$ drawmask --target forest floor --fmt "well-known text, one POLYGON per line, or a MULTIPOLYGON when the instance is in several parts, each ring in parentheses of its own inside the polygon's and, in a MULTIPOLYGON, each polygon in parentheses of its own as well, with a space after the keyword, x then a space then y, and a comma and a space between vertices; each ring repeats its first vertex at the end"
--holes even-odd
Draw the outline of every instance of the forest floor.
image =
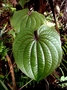
MULTIPOLYGON (((10 8, 8 7, 10 6, 3 6, 6 4, 3 4, 2 0, 0 3, 0 40, 3 41, 1 40, 5 41, 6 48, 10 47, 9 48, 10 50, 8 52, 11 59, 12 60, 13 60, 12 53, 11 54, 12 43, 12 39, 10 35, 7 33, 12 30, 11 24, 10 23, 10 19, 12 15, 12 12, 10 8), (1 36, 2 31, 4 28, 4 33, 2 37, 1 36)), ((65 48, 66 50, 67 48, 67 46, 66 47, 63 45, 67 45, 66 39, 67 41, 67 1, 63 0, 52 0, 54 1, 54 5, 56 17, 58 21, 57 21, 59 26, 60 34, 63 48, 64 46, 65 48)), ((51 76, 50 74, 47 78, 47 80, 43 80, 38 83, 35 82, 35 85, 28 85, 28 88, 26 88, 26 87, 21 90, 33 89, 32 90, 36 89, 40 89, 44 90, 42 89, 49 90, 67 90, 67 86, 63 87, 62 86, 66 83, 62 82, 62 83, 59 81, 58 80, 56 77, 60 78, 62 75, 62 74, 59 68, 57 68, 51 76)), ((5 75, 6 72, 9 72, 9 70, 5 70, 8 68, 8 65, 6 61, 4 62, 3 60, 0 60, 0 75, 5 75)), ((60 65, 60 68, 62 68, 64 73, 64 76, 67 76, 67 67, 66 69, 67 62, 66 64, 63 60, 63 64, 60 65), (63 65, 64 63, 65 67, 63 65)), ((49 11, 48 12, 46 15, 46 17, 49 16, 50 18, 49 14, 52 13, 51 8, 50 10, 50 6, 47 2, 46 5, 47 8, 44 10, 46 10, 45 12, 49 11)), ((67 55, 66 51, 64 51, 65 53, 63 57, 65 61, 67 59, 67 55)), ((18 73, 19 71, 15 73, 15 75, 17 74, 16 78, 16 80, 18 76, 19 77, 17 73, 18 73)), ((8 75, 10 79, 8 81, 11 81, 11 79, 10 75, 8 75)), ((5 82, 7 82, 7 81, 6 79, 5 82)), ((20 74, 21 76, 21 71, 20 74)), ((2 57, 0 58, 2 59, 2 57)), ((17 85, 19 85, 18 83, 17 85)), ((12 62, 13 64, 13 61, 12 62)))

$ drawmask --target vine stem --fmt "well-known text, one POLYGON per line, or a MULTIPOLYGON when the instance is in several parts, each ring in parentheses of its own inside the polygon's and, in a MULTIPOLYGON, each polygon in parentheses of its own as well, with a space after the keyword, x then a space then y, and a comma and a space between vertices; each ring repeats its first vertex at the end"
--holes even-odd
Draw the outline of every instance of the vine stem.
POLYGON ((13 86, 13 90, 17 90, 15 78, 13 67, 11 60, 8 54, 6 55, 6 59, 7 59, 10 70, 11 75, 12 79, 13 86))
POLYGON ((21 89, 23 88, 29 84, 32 80, 31 80, 28 82, 19 89, 19 90, 23 90, 21 89))

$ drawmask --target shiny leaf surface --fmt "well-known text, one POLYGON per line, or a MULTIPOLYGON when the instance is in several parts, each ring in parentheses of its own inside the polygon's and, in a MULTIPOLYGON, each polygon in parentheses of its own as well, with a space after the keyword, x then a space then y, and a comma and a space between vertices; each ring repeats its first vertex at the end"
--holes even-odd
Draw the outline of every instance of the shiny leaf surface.
POLYGON ((22 28, 15 39, 14 43, 13 44, 13 52, 15 60, 17 64, 21 71, 29 77, 37 81, 39 81, 46 77, 53 72, 53 70, 57 68, 61 61, 62 57, 62 52, 61 43, 60 36, 56 30, 52 27, 49 27, 45 25, 42 25, 39 29, 35 31, 34 29, 30 28, 22 28))

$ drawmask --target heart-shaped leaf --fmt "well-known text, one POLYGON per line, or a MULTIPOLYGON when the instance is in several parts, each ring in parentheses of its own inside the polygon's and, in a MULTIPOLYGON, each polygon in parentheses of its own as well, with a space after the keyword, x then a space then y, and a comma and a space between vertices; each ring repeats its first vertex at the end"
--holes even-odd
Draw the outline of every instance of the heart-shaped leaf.
POLYGON ((42 25, 39 29, 35 31, 34 29, 28 28, 22 28, 20 32, 17 35, 13 44, 13 52, 15 60, 17 64, 21 71, 29 77, 37 81, 42 80, 42 79, 47 77, 48 75, 52 73, 54 69, 56 69, 59 65, 61 61, 62 57, 62 52, 61 43, 60 36, 56 30, 54 28, 46 26, 47 25, 42 25))
POLYGON ((11 24, 16 31, 17 32, 21 31, 20 30, 20 26, 21 28, 25 27, 29 27, 36 30, 43 24, 44 24, 45 17, 43 17, 45 16, 36 11, 31 11, 28 9, 24 9, 22 10, 16 11, 13 16, 11 22, 11 24))

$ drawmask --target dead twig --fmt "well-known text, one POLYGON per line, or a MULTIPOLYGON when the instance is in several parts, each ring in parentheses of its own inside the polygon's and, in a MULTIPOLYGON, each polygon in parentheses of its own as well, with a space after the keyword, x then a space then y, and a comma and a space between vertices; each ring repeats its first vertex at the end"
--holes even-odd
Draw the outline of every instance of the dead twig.
POLYGON ((13 66, 10 58, 7 54, 6 56, 6 60, 7 59, 10 70, 11 75, 12 79, 13 86, 13 90, 17 90, 15 78, 14 73, 13 66))

